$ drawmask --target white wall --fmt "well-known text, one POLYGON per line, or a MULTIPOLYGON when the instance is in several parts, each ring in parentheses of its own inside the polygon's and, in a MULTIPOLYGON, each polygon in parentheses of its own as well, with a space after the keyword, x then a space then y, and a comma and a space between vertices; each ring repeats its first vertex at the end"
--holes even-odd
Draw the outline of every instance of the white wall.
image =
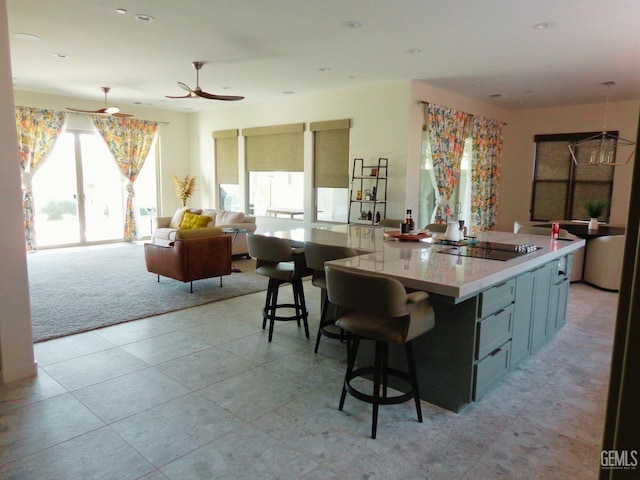
MULTIPOLYGON (((213 112, 199 113, 196 125, 195 161, 192 167, 192 173, 203 178, 210 178, 213 171, 213 141, 210 133, 217 130, 238 129, 260 126, 321 121, 347 118, 352 120, 350 139, 350 161, 356 156, 370 161, 383 157, 389 158, 388 206, 387 217, 403 216, 406 202, 405 189, 406 164, 408 155, 407 143, 409 123, 407 105, 409 82, 393 83, 306 97, 285 96, 282 101, 267 103, 257 106, 245 106, 239 104, 213 112)), ((197 192, 199 204, 212 206, 216 200, 212 178, 205 187, 197 192)), ((311 172, 311 133, 305 131, 305 170, 311 172)), ((311 179, 307 178, 304 191, 309 192, 311 188, 311 179)), ((306 212, 313 211, 310 204, 306 212)), ((240 158, 244 157, 240 148, 240 158)))
POLYGON ((0 156, 0 222, 3 226, 2 251, 2 261, 0 261, 0 384, 37 374, 33 352, 29 292, 24 239, 24 220, 22 209, 16 128, 12 86, 12 79, 8 35, 6 4, 5 0, 0 0, 0 69, 0 156))

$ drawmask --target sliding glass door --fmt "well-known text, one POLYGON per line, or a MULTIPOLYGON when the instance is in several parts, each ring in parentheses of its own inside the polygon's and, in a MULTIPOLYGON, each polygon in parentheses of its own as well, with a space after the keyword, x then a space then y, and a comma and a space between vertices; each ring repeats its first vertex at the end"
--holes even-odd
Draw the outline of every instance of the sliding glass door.
MULTIPOLYGON (((35 214, 35 230, 38 247, 45 247, 117 241, 123 238, 125 195, 123 179, 108 149, 100 136, 90 132, 68 131, 60 137, 53 151, 34 176, 33 183, 35 214)), ((155 211, 155 155, 147 161, 152 165, 139 178, 144 185, 136 183, 136 189, 143 192, 143 214, 148 215, 155 211)), ((138 235, 148 235, 149 216, 139 221, 138 235)))

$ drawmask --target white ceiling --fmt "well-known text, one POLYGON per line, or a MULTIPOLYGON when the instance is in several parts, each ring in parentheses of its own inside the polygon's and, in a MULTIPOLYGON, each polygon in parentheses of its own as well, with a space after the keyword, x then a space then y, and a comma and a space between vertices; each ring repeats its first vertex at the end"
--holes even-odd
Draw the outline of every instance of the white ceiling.
POLYGON ((614 80, 610 101, 640 100, 640 0, 181 0, 7 0, 14 88, 96 100, 96 108, 104 106, 100 86, 110 86, 109 104, 140 104, 174 110, 211 110, 225 103, 201 99, 169 100, 164 96, 185 94, 176 84, 178 80, 195 88, 196 78, 191 61, 207 61, 200 73, 200 86, 210 93, 245 96, 244 104, 282 98, 286 90, 302 96, 404 79, 413 79, 507 109, 513 109, 601 102, 607 89, 601 83, 614 80), (39 35, 38 41, 15 38, 16 32, 39 35), (533 28, 542 22, 552 22, 555 26, 545 31, 533 28), (153 15, 153 22, 140 22, 135 14, 153 15), (359 21, 361 28, 344 28, 346 21, 359 21), (56 58, 55 53, 69 54, 69 58, 56 58), (126 14, 116 13, 116 7, 128 10, 126 14))

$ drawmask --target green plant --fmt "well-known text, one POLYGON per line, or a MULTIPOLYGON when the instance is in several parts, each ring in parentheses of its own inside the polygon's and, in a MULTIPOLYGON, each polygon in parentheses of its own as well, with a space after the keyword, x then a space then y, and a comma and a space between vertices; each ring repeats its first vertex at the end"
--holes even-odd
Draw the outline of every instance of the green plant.
POLYGON ((599 218, 603 213, 609 204, 609 201, 601 197, 596 197, 589 199, 584 202, 584 207, 590 218, 599 218))
POLYGON ((62 220, 64 214, 77 215, 77 210, 76 203, 72 201, 68 200, 49 200, 45 206, 41 208, 41 212, 47 215, 47 220, 62 220))

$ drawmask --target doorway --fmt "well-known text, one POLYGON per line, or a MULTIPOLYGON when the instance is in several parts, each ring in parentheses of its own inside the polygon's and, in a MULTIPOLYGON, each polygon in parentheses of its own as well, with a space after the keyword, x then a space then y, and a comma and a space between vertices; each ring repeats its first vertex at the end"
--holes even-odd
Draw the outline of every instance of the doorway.
MULTIPOLYGON (((103 139, 94 132, 68 130, 60 136, 51 154, 34 175, 32 184, 34 197, 35 229, 38 247, 52 247, 110 242, 123 240, 125 198, 125 185, 116 164, 103 139)), ((144 169, 138 179, 143 181, 146 188, 138 188, 144 192, 144 212, 148 214, 155 209, 155 154, 144 164, 151 163, 151 168, 144 169)), ((148 220, 137 221, 139 233, 144 235, 148 229, 148 220)), ((136 191, 139 185, 136 181, 136 191)))

